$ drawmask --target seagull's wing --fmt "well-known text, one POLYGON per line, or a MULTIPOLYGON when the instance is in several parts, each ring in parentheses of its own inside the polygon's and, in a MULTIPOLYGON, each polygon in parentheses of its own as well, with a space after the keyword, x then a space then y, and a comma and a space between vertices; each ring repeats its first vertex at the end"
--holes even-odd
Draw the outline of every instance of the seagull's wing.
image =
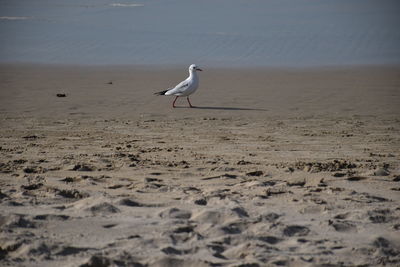
POLYGON ((183 93, 188 87, 189 89, 190 83, 189 79, 186 79, 177 85, 172 89, 166 92, 165 95, 175 95, 183 93))

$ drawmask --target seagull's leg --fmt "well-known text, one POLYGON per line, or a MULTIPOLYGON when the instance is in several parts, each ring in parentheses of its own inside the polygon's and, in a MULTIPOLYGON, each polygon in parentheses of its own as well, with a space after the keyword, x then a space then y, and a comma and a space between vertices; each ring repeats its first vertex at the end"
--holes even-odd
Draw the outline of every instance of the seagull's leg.
POLYGON ((172 105, 174 109, 176 107, 175 104, 175 103, 179 96, 176 96, 175 100, 174 100, 172 105))
POLYGON ((190 101, 188 96, 187 98, 187 102, 188 101, 190 107, 193 108, 194 106, 193 107, 190 101))

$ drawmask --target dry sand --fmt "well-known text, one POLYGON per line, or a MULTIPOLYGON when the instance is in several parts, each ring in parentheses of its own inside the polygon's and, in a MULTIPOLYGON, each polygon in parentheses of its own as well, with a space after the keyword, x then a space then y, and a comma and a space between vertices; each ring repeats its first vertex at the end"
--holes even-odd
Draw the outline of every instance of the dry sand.
MULTIPOLYGON (((400 239, 400 69, 396 67, 365 67, 297 70, 293 69, 207 69, 201 74, 201 88, 191 99, 198 108, 171 108, 171 98, 151 95, 186 77, 185 69, 157 69, 133 67, 96 67, 17 65, 1 65, 0 70, 0 112, 1 118, 0 141, 0 265, 5 266, 351 266, 400 265, 400 239), (67 97, 56 97, 60 92, 67 97)), ((187 103, 182 99, 179 104, 186 107, 187 103)))

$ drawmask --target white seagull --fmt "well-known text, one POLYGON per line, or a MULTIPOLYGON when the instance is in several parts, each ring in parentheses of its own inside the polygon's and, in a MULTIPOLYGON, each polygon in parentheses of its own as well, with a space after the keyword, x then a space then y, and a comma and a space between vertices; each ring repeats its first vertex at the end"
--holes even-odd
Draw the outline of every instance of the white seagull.
POLYGON ((168 95, 166 96, 172 95, 176 96, 176 97, 172 104, 173 108, 176 108, 175 103, 179 96, 180 97, 186 97, 190 107, 192 108, 193 107, 189 99, 189 95, 193 94, 197 89, 199 85, 199 78, 196 72, 197 71, 202 71, 202 69, 201 69, 194 64, 193 64, 189 66, 189 77, 177 85, 173 88, 169 88, 169 89, 154 93, 157 95, 168 95))

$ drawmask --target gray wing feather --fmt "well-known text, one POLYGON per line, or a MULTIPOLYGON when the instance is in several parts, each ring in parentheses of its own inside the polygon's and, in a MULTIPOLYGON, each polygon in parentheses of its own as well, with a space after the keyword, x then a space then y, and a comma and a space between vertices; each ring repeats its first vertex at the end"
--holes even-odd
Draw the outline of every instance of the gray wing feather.
POLYGON ((172 89, 168 91, 168 94, 178 94, 184 92, 189 86, 189 81, 185 80, 186 81, 183 81, 176 86, 172 89))

